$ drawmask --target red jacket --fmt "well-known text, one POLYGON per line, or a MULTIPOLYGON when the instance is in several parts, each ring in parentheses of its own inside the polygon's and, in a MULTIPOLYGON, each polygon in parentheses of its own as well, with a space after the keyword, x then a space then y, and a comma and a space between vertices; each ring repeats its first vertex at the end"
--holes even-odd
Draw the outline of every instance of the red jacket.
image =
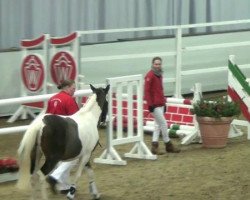
POLYGON ((146 100, 148 106, 156 106, 154 107, 164 106, 166 102, 164 95, 163 84, 162 76, 159 76, 155 75, 153 71, 151 70, 146 74, 145 78, 144 87, 144 100, 146 100))
POLYGON ((63 91, 62 91, 57 94, 51 97, 48 102, 48 106, 46 112, 47 113, 59 115, 71 115, 78 111, 79 109, 79 108, 74 98, 65 92, 63 91))

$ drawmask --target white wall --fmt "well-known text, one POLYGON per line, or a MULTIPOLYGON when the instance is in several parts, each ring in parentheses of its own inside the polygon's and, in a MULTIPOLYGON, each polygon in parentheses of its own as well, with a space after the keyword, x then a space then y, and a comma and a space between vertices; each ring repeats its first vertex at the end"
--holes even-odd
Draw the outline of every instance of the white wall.
MULTIPOLYGON (((47 33, 54 36, 60 36, 67 35, 76 30, 93 30, 144 27, 165 26, 228 21, 233 20, 250 19, 250 14, 249 9, 250 1, 246 0, 183 0, 89 0, 4 0, 0 0, 0 49, 7 49, 13 47, 18 47, 20 39, 35 38, 44 33, 47 33)), ((143 32, 118 33, 98 35, 101 37, 90 36, 85 38, 85 42, 102 42, 106 40, 115 40, 129 37, 132 38, 146 36, 153 36, 158 35, 158 32, 143 32)), ((250 28, 250 24, 243 24, 240 26, 222 26, 210 28, 210 31, 223 30, 237 30, 241 28, 250 28)), ((208 31, 205 27, 198 30, 193 30, 186 29, 184 33, 207 33, 208 31)), ((173 30, 164 30, 162 35, 171 34, 173 30)))

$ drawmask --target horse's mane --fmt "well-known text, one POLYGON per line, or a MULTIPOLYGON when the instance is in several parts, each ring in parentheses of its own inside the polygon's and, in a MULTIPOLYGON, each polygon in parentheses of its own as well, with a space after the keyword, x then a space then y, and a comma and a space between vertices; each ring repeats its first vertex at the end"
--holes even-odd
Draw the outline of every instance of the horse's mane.
POLYGON ((93 107, 96 102, 96 94, 95 93, 93 94, 88 98, 86 103, 84 105, 80 110, 82 112, 87 112, 93 107))

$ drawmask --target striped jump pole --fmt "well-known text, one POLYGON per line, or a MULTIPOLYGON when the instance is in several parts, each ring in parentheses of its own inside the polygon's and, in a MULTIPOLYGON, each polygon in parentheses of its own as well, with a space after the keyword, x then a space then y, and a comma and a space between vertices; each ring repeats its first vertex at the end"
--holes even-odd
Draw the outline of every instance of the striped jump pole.
POLYGON ((248 121, 240 120, 235 120, 231 123, 231 127, 229 135, 231 137, 240 136, 243 134, 241 130, 236 127, 236 125, 243 126, 247 127, 248 134, 247 137, 249 141, 250 139, 250 98, 249 100, 250 94, 250 88, 248 80, 237 65, 235 63, 235 58, 234 54, 229 56, 228 67, 228 94, 231 99, 236 102, 239 102, 240 104, 241 109, 242 113, 246 119, 248 121))
POLYGON ((185 99, 175 98, 169 97, 171 98, 166 98, 166 103, 169 104, 179 104, 188 105, 192 105, 192 103, 193 101, 189 99, 185 99))

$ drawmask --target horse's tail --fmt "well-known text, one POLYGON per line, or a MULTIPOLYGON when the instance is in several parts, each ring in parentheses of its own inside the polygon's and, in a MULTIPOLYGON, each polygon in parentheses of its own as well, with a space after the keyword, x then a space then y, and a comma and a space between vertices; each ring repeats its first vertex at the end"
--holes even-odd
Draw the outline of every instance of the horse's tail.
POLYGON ((36 140, 39 134, 39 132, 42 126, 42 123, 41 118, 33 121, 30 125, 25 133, 18 149, 18 153, 19 171, 19 177, 17 183, 17 187, 22 190, 26 190, 31 188, 30 180, 32 172, 31 171, 31 154, 35 144, 36 144, 36 140))

